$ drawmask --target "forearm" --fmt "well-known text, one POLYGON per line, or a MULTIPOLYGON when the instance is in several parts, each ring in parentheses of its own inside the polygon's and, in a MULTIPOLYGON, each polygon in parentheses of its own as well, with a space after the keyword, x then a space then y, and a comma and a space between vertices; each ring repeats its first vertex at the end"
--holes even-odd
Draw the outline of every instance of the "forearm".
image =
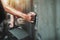
POLYGON ((7 12, 16 16, 21 17, 23 18, 27 16, 27 15, 19 11, 18 11, 13 8, 9 6, 5 6, 4 8, 6 12, 7 12))
POLYGON ((7 12, 16 16, 21 17, 27 21, 31 22, 32 17, 30 16, 34 15, 35 16, 33 12, 33 14, 31 13, 25 14, 19 11, 18 11, 12 7, 10 6, 9 5, 8 0, 1 0, 1 1, 6 12, 7 12))
POLYGON ((25 14, 19 11, 18 11, 11 7, 7 6, 6 5, 4 9, 7 11, 7 12, 16 16, 21 17, 27 21, 31 21, 31 16, 33 15, 34 17, 35 13, 25 14))
POLYGON ((16 16, 24 18, 24 16, 28 16, 27 15, 19 11, 18 11, 12 7, 10 6, 9 5, 8 0, 1 0, 3 6, 6 12, 7 12, 16 16))

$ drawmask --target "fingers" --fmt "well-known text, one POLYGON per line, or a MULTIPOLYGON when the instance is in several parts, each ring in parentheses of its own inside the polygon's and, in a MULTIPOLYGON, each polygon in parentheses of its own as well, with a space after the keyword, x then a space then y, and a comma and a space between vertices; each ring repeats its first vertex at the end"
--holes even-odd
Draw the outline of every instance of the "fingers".
POLYGON ((34 23, 34 21, 30 21, 30 23, 34 23))
POLYGON ((11 22, 8 22, 10 28, 13 28, 14 26, 13 22, 9 21, 11 22))
POLYGON ((9 27, 12 28, 14 27, 13 23, 10 23, 9 27))
POLYGON ((29 12, 31 13, 28 13, 29 18, 28 19, 29 22, 34 23, 35 18, 36 14, 33 12, 29 12))
POLYGON ((10 24, 9 27, 12 28, 13 28, 13 24, 10 24))
POLYGON ((36 14, 37 13, 31 12, 30 13, 30 14, 35 16, 36 14))

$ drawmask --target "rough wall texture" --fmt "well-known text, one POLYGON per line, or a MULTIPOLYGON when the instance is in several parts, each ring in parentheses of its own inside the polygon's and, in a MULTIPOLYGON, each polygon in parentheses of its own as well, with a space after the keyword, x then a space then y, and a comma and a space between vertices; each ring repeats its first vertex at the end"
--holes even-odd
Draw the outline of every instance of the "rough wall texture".
POLYGON ((57 2, 56 5, 56 27, 57 35, 57 39, 60 40, 60 0, 55 1, 57 2))
MULTIPOLYGON (((60 11, 58 11, 58 14, 56 13, 56 1, 55 0, 34 0, 34 4, 35 4, 35 11, 37 13, 37 25, 36 25, 36 28, 37 28, 37 37, 40 40, 40 36, 39 35, 41 35, 41 38, 42 40, 56 40, 57 37, 57 29, 56 28, 57 28, 58 25, 58 28, 60 28, 59 26, 59 13, 60 11), (56 14, 57 14, 57 23, 56 23, 56 14), (57 27, 56 24, 57 24, 57 27)), ((57 7, 57 11, 58 9, 60 10, 59 8, 57 7)), ((60 34, 60 32, 58 31, 58 34, 60 34)), ((58 6, 58 5, 57 6, 58 6)))

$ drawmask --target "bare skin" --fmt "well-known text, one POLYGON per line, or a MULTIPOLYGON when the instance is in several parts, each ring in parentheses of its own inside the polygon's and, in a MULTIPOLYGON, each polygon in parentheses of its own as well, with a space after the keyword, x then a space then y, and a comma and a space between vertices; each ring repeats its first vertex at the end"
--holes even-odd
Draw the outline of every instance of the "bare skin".
MULTIPOLYGON (((1 1, 6 12, 7 12, 13 15, 11 15, 11 24, 13 22, 12 18, 14 18, 12 16, 15 15, 13 16, 22 17, 25 21, 32 22, 34 21, 30 20, 33 18, 30 16, 34 16, 37 15, 33 12, 29 12, 31 13, 26 14, 22 12, 23 10, 24 9, 19 9, 19 7, 15 8, 11 5, 12 6, 9 5, 8 0, 1 0, 1 1)), ((24 2, 20 2, 22 3, 24 2)), ((17 6, 18 6, 18 5, 17 4, 17 6)), ((22 6, 21 5, 21 7, 22 7, 22 6)), ((27 7, 27 6, 26 5, 26 7, 27 7)), ((24 7, 23 6, 23 8, 24 8, 24 7)), ((22 1, 22 0, 21 0, 21 1, 22 1)))

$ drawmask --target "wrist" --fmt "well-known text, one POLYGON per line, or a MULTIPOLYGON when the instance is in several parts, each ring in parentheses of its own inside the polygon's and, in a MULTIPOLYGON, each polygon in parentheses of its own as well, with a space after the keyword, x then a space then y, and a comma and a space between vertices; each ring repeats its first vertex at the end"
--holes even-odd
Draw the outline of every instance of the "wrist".
POLYGON ((23 14, 23 19, 28 20, 29 16, 27 14, 23 14))

